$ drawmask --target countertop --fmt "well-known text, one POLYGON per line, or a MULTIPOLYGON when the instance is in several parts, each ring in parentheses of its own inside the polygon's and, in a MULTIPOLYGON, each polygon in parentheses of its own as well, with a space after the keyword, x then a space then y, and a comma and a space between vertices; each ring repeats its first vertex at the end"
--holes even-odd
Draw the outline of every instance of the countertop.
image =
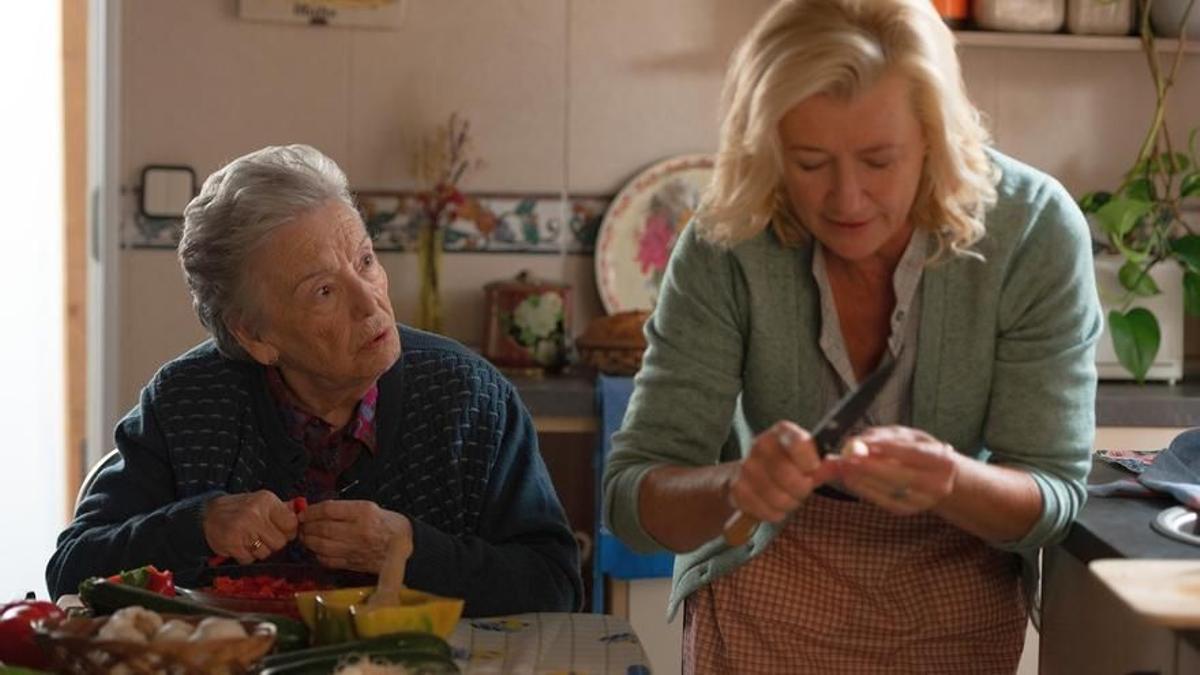
MULTIPOLYGON (((1179 428, 1200 426, 1200 384, 1180 384, 1172 386, 1156 383, 1141 385, 1119 382, 1101 382, 1098 389, 1096 407, 1097 427, 1156 427, 1179 428)), ((541 377, 515 376, 510 378, 517 388, 523 400, 535 418, 573 418, 594 417, 594 374, 585 371, 567 374, 541 377)))
MULTIPOLYGON (((1157 514, 1176 503, 1171 499, 1107 498, 1090 496, 1061 546, 1085 564, 1097 558, 1136 558, 1191 559, 1200 558, 1200 547, 1173 540, 1152 529, 1151 523, 1157 514)), ((1096 459, 1089 479, 1089 483, 1104 483, 1133 475, 1096 459)))

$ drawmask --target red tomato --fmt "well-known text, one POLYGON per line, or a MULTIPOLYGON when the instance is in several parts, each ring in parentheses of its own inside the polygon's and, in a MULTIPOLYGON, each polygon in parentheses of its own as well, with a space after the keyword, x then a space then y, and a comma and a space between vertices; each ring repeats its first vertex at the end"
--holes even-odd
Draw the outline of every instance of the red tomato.
POLYGON ((53 603, 41 601, 23 601, 7 605, 0 617, 0 662, 11 665, 17 665, 41 669, 49 666, 49 660, 34 641, 33 634, 33 623, 46 618, 64 616, 64 612, 53 603))

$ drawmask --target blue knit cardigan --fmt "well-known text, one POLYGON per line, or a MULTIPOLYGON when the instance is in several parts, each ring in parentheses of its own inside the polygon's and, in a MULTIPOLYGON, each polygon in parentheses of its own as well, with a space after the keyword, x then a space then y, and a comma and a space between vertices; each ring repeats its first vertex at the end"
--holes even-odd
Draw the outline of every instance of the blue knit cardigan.
MULTIPOLYGON (((582 595, 577 546, 539 452, 532 421, 512 385, 486 361, 451 340, 401 326, 402 356, 379 380, 376 454, 365 453, 339 478, 339 486, 351 486, 341 498, 374 500, 380 507, 407 515, 413 524, 414 550, 406 571, 406 585, 437 594, 463 598, 468 617, 535 611, 570 611, 580 608, 582 595)), ((292 497, 308 462, 303 447, 287 436, 260 365, 226 359, 210 340, 163 366, 142 393, 140 403, 119 424, 115 433, 121 460, 101 472, 60 539, 47 568, 47 585, 53 597, 74 592, 82 579, 148 564, 175 571, 185 583, 212 553, 201 528, 204 505, 216 496, 267 489, 284 499, 292 497)))

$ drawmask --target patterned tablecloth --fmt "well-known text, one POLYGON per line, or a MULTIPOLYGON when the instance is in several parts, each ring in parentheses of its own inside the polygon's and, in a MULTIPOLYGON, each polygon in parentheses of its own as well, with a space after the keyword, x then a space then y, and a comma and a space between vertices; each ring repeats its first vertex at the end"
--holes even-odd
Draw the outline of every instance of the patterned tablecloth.
POLYGON ((569 613, 532 613, 500 617, 461 620, 449 640, 456 661, 464 674, 519 673, 587 675, 648 675, 650 671, 646 654, 627 620, 612 615, 569 613))

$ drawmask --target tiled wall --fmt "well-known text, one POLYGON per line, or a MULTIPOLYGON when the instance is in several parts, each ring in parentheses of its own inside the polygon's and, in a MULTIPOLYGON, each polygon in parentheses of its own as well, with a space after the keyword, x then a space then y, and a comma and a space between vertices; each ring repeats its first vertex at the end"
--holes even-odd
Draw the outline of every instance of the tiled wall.
MULTIPOLYGON (((413 187, 408 164, 413 142, 455 110, 471 118, 477 151, 488 163, 463 186, 475 192, 611 195, 642 168, 665 157, 714 149, 717 130, 717 103, 725 62, 734 44, 770 2, 760 0, 410 0, 406 25, 396 32, 310 27, 240 21, 235 0, 124 0, 122 34, 122 180, 133 186, 144 164, 188 163, 202 178, 229 159, 267 144, 303 142, 318 146, 342 165, 356 189, 395 190, 413 187)), ((1113 185, 1136 150, 1152 103, 1140 53, 1022 50, 970 47, 961 50, 968 87, 991 121, 998 147, 1058 176, 1073 193, 1113 185)), ((121 253, 120 407, 134 404, 139 388, 164 361, 202 338, 171 251, 126 249, 121 253)), ((577 330, 601 311, 589 255, 447 254, 443 289, 449 335, 476 344, 482 333, 483 284, 527 268, 541 276, 573 283, 577 330)), ((412 253, 384 254, 400 320, 415 317, 416 261, 412 253)), ((1193 126, 1200 123, 1200 55, 1187 60, 1175 102, 1193 126)))

